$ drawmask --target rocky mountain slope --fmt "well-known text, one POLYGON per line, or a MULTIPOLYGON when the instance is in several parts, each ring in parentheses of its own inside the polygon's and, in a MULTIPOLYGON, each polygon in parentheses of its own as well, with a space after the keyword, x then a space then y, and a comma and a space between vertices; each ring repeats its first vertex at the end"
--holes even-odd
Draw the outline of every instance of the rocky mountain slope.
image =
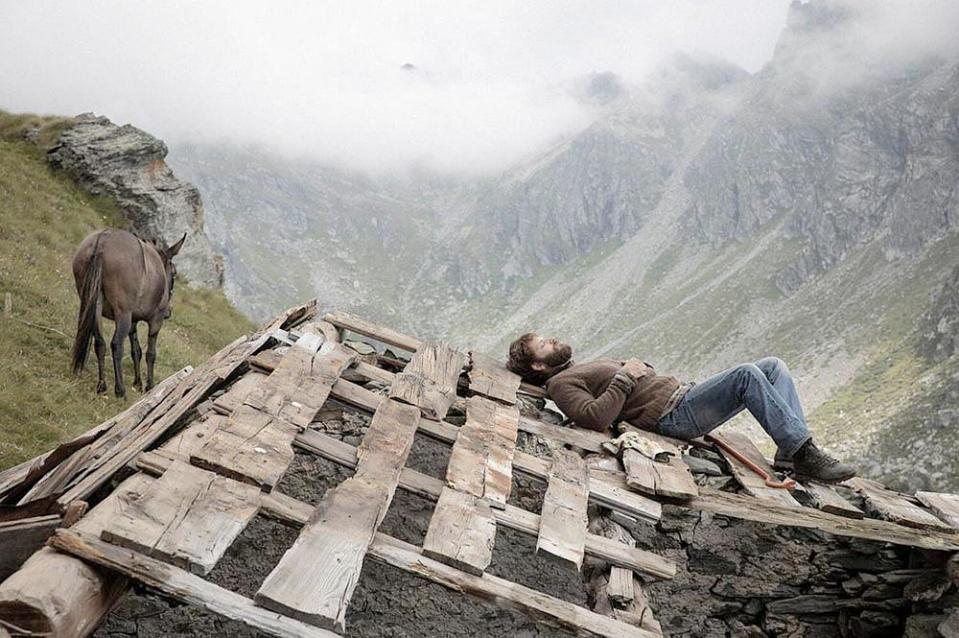
POLYGON ((694 379, 741 361, 776 353, 792 365, 820 439, 860 461, 866 472, 913 487, 959 487, 959 470, 950 453, 959 441, 954 410, 959 364, 953 345, 955 304, 949 279, 959 263, 959 126, 959 57, 915 56, 850 47, 864 5, 831 0, 794 4, 773 58, 761 72, 751 76, 719 61, 678 58, 642 86, 631 87, 607 99, 592 126, 497 177, 472 180, 429 177, 371 178, 305 162, 272 159, 260 152, 213 145, 174 149, 170 160, 205 193, 212 242, 226 255, 228 292, 248 313, 265 314, 296 298, 317 294, 327 305, 353 310, 427 337, 442 334, 500 353, 515 334, 533 328, 562 335, 584 356, 639 354, 659 367, 694 379))

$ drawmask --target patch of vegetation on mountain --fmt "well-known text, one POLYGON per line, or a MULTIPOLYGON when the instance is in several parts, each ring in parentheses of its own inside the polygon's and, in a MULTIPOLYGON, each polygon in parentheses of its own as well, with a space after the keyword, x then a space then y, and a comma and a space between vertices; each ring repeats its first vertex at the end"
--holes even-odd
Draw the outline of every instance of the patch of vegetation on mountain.
MULTIPOLYGON (((114 415, 139 398, 139 393, 129 385, 133 377, 128 340, 124 344, 128 398, 125 402, 112 396, 112 366, 107 355, 107 373, 110 389, 106 395, 95 395, 96 363, 91 351, 85 371, 77 378, 70 372, 70 358, 78 307, 71 266, 74 249, 88 232, 105 227, 127 227, 122 217, 110 201, 89 196, 46 165, 45 152, 69 120, 63 118, 0 114, 0 300, 5 292, 12 295, 11 317, 0 316, 0 469, 32 457, 114 415)), ((195 289, 183 282, 177 286, 172 316, 159 335, 156 374, 159 380, 187 365, 196 365, 253 326, 217 290, 195 289)), ((105 320, 101 323, 107 341, 112 335, 113 323, 105 320)), ((146 344, 146 325, 140 325, 141 344, 146 344)))

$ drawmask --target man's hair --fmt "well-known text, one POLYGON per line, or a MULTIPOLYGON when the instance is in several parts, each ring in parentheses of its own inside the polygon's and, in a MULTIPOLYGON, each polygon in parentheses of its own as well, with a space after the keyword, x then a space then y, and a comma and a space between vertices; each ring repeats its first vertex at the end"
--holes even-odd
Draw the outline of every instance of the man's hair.
POLYGON ((547 379, 549 375, 543 371, 535 370, 531 367, 535 360, 535 356, 530 348, 530 343, 535 334, 531 332, 522 335, 511 343, 509 349, 509 355, 507 363, 507 368, 516 374, 520 375, 523 381, 533 384, 540 385, 547 379))

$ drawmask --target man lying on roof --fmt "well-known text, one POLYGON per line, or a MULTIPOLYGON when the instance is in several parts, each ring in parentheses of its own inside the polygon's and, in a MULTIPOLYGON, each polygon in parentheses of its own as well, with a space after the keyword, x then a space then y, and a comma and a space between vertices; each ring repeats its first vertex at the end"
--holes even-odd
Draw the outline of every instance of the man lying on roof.
POLYGON ((812 440, 792 378, 785 364, 778 358, 768 357, 751 364, 742 364, 719 373, 698 384, 682 383, 673 377, 656 374, 652 367, 638 359, 623 361, 603 359, 585 363, 573 363, 571 346, 554 339, 527 332, 510 345, 508 368, 530 383, 544 384, 549 397, 579 427, 605 432, 617 421, 626 421, 639 428, 679 439, 688 440, 707 434, 743 410, 748 409, 778 446, 775 467, 782 469, 794 468, 796 475, 828 482, 838 482, 855 476, 855 469, 821 451, 812 440))

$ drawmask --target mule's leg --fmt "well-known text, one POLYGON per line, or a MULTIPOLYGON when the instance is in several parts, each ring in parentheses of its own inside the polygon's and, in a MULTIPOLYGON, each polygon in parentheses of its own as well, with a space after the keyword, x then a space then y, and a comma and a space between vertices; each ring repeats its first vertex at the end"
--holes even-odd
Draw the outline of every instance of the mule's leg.
POLYGON ((134 366, 134 376, 133 387, 142 392, 141 368, 142 352, 137 332, 137 321, 132 321, 129 335, 131 351, 131 356, 134 366))
POLYGON ((147 377, 146 382, 146 391, 152 390, 154 383, 154 366, 156 359, 156 344, 158 334, 162 325, 162 321, 151 321, 148 325, 148 342, 146 354, 146 373, 147 377))
POLYGON ((96 392, 101 395, 106 392, 107 388, 104 376, 105 360, 105 353, 106 345, 101 332, 99 314, 99 309, 93 332, 94 346, 97 362, 98 381, 96 392))
POLYGON ((120 398, 126 398, 126 393, 122 376, 122 365, 123 343, 130 333, 132 320, 130 313, 119 313, 115 311, 114 316, 116 328, 111 344, 114 369, 115 385, 115 395, 120 398))

